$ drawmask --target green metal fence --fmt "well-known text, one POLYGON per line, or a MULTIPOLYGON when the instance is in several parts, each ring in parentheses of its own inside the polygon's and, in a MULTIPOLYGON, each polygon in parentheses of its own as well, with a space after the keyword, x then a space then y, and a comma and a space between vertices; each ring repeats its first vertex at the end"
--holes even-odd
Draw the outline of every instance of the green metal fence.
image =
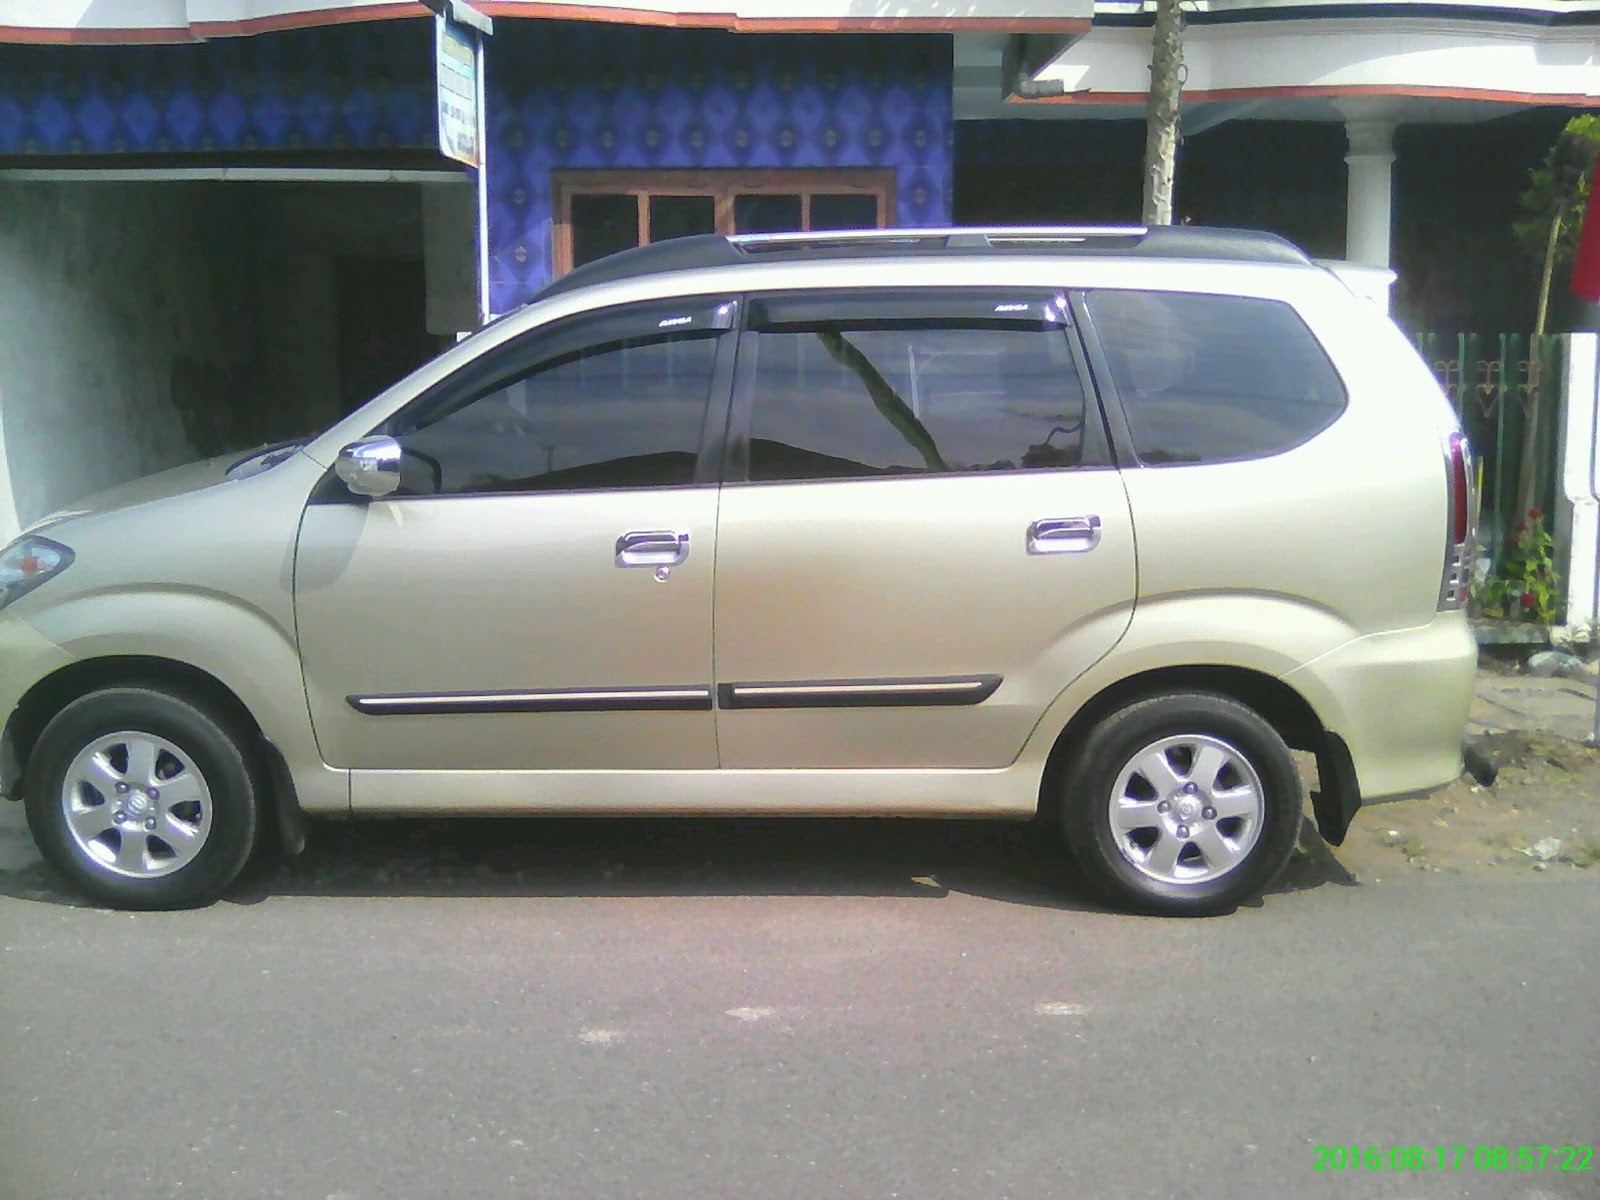
POLYGON ((1550 513, 1555 493, 1562 341, 1558 335, 1544 336, 1530 354, 1531 337, 1519 334, 1478 335, 1425 332, 1414 335, 1416 344, 1443 387, 1473 445, 1477 460, 1480 501, 1480 543, 1491 560, 1491 570, 1499 567, 1526 505, 1550 513))

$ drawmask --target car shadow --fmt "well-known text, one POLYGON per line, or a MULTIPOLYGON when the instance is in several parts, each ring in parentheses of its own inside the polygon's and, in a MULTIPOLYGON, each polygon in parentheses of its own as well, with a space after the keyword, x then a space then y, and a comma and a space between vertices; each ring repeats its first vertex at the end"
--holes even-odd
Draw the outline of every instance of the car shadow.
MULTIPOLYGON (((958 894, 1035 907, 1086 912, 1108 911, 1090 892, 1054 833, 1039 825, 1013 822, 842 818, 506 818, 477 820, 378 820, 312 823, 306 851, 292 859, 271 855, 251 867, 222 899, 227 904, 252 905, 277 897, 587 897, 849 896, 932 899, 958 894)), ((1271 892, 1283 893, 1356 882, 1306 822, 1296 856, 1271 892)), ((18 872, 0 872, 0 894, 60 905, 85 906, 47 866, 37 863, 18 872)))

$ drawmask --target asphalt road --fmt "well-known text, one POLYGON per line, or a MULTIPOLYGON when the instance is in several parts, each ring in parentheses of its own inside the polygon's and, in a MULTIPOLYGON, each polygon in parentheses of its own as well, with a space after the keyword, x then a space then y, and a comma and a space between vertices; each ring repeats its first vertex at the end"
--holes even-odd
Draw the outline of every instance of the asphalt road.
POLYGON ((126 915, 74 905, 30 855, 9 806, 0 823, 0 1198, 381 1200, 523 1197, 953 1197, 1600 1197, 1600 1156, 1585 1173, 1476 1169, 1475 1147, 1600 1143, 1600 882, 1587 873, 1352 881, 1330 857, 1299 861, 1281 890, 1225 919, 1165 922, 1106 913, 1085 900, 1062 859, 1008 827, 881 822, 529 822, 324 829, 311 855, 202 912, 126 915), (1316 1170, 1317 1146, 1422 1146, 1433 1170, 1316 1170), (1437 1169, 1439 1147, 1467 1147, 1460 1169, 1437 1169))

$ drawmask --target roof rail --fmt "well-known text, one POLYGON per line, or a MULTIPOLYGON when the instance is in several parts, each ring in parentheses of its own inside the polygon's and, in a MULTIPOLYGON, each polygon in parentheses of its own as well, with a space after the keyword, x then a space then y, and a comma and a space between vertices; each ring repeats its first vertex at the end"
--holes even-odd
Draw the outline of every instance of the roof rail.
POLYGON ((702 234, 635 247, 585 264, 545 287, 541 299, 587 286, 673 271, 812 259, 1048 253, 1275 263, 1309 266, 1312 260, 1298 247, 1277 235, 1253 230, 1183 226, 986 226, 939 228, 904 228, 747 235, 702 234))
POLYGON ((1147 226, 973 226, 933 228, 892 228, 838 231, 732 235, 727 240, 748 252, 796 246, 817 246, 923 242, 940 241, 948 248, 1023 242, 1083 244, 1099 240, 1142 238, 1149 232, 1147 226))

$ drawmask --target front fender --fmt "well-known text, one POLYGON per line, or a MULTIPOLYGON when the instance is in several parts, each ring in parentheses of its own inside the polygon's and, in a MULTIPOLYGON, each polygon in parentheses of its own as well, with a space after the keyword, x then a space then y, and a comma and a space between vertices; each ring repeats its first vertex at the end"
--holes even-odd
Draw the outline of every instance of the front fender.
POLYGON ((241 701, 286 763, 305 811, 343 814, 348 811, 348 773, 325 766, 311 727, 299 657, 292 633, 265 613, 226 595, 201 590, 152 589, 85 594, 48 607, 32 618, 38 633, 71 660, 132 656, 165 659, 197 669, 215 678, 241 701))

